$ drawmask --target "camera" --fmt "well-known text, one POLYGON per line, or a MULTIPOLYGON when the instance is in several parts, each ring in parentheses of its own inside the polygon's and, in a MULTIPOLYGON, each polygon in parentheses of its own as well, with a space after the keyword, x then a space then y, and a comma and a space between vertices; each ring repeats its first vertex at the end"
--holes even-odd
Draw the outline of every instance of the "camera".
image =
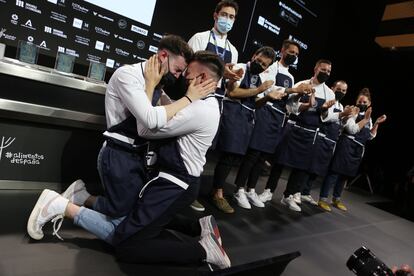
POLYGON ((370 250, 363 246, 358 249, 351 255, 346 264, 349 269, 359 276, 378 276, 382 275, 393 276, 401 276, 410 275, 410 274, 400 270, 394 274, 390 268, 383 262, 374 255, 370 250))

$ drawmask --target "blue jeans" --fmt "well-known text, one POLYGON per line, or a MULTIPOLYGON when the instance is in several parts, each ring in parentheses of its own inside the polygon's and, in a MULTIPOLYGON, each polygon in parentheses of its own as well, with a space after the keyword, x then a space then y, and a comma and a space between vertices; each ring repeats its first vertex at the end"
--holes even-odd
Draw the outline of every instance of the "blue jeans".
POLYGON ((112 240, 116 227, 122 222, 125 217, 118 218, 114 219, 90 209, 81 207, 79 212, 74 218, 74 224, 83 228, 89 232, 95 235, 100 239, 112 245, 112 240))
POLYGON ((330 190, 332 186, 334 187, 333 194, 333 198, 338 199, 340 198, 342 193, 343 189, 346 179, 346 177, 341 175, 330 172, 329 172, 324 179, 320 191, 320 199, 323 200, 327 200, 329 193, 330 190))

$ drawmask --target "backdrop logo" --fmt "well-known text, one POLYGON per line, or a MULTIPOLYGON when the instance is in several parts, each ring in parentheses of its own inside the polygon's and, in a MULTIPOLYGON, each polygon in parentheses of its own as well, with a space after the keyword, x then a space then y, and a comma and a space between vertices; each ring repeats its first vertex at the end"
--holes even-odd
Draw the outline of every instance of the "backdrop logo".
POLYGON ((16 37, 11 35, 6 34, 7 29, 3 28, 1 29, 0 30, 0 40, 3 37, 8 40, 12 40, 12 41, 16 40, 16 37))
POLYGON ((21 24, 21 26, 32 30, 36 31, 36 28, 34 27, 31 19, 27 20, 24 24, 21 24))
POLYGON ((50 18, 60 22, 65 23, 67 22, 67 16, 63 14, 58 13, 54 11, 51 11, 51 13, 50 18))
MULTIPOLYGON (((0 149, 0 161, 2 160, 2 156, 3 150, 10 146, 15 140, 16 138, 9 137, 6 141, 6 137, 3 136, 1 140, 0 149)), ((0 33, 1 35, 1 31, 0 33)))
POLYGON ((16 6, 23 7, 24 7, 24 2, 20 0, 16 0, 16 6))
POLYGON ((148 34, 148 30, 142 28, 134 25, 131 26, 131 31, 138 33, 142 35, 147 36, 148 34))
POLYGON ((127 21, 124 19, 120 19, 118 22, 118 27, 121 29, 126 29, 127 25, 127 21))
POLYGON ((144 41, 141 40, 137 42, 137 45, 138 49, 143 50, 145 47, 145 45, 144 41))
POLYGON ((3 28, 0 30, 0 39, 4 34, 5 36, 5 32, 8 30, 3 28))
POLYGON ((72 7, 73 9, 86 14, 86 13, 90 12, 88 11, 90 10, 76 3, 72 3, 72 7))
POLYGON ((45 160, 45 156, 43 154, 35 153, 13 152, 9 150, 7 152, 5 149, 12 145, 12 143, 17 139, 14 137, 8 137, 6 140, 6 136, 2 136, 0 147, 0 161, 2 161, 2 159, 7 162, 8 160, 10 164, 17 165, 24 165, 22 166, 31 165, 40 165, 41 160, 45 160), (5 152, 4 154, 3 156, 3 152, 5 152))
POLYGON ((18 23, 19 18, 17 14, 12 14, 11 17, 11 21, 10 21, 13 25, 17 25, 18 23))

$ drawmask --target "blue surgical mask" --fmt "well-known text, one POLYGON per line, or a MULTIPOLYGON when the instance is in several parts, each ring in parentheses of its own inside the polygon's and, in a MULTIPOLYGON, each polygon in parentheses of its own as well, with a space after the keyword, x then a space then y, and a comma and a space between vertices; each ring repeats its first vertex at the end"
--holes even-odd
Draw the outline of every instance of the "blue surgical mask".
POLYGON ((217 24, 218 31, 223 34, 225 34, 229 32, 232 28, 234 21, 226 17, 218 17, 217 24))

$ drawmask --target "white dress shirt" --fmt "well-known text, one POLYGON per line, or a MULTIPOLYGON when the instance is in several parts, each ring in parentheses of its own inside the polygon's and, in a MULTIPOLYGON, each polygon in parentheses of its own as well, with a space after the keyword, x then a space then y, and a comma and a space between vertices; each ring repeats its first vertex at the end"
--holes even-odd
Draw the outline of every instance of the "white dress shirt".
POLYGON ((167 121, 167 114, 165 108, 161 106, 153 107, 145 91, 145 80, 143 74, 142 68, 145 68, 145 62, 131 65, 126 65, 116 70, 108 84, 105 97, 105 107, 107 128, 109 128, 120 123, 133 114, 139 124, 150 129, 157 129, 163 127, 167 121))
POLYGON ((218 128, 220 115, 219 106, 217 101, 214 97, 210 97, 204 100, 197 100, 180 111, 163 127, 157 130, 152 130, 141 125, 138 125, 138 132, 140 136, 149 139, 159 139, 178 136, 177 140, 180 152, 186 168, 190 175, 197 177, 201 175, 204 166, 206 162, 206 154, 208 149, 211 145, 218 128))

